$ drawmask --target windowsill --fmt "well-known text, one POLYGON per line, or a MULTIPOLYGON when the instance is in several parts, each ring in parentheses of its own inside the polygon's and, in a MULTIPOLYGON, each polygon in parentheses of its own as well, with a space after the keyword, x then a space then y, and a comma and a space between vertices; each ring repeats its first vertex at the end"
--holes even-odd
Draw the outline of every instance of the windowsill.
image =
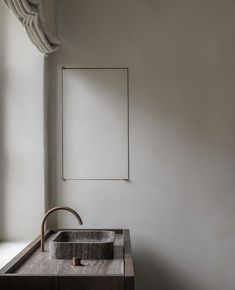
POLYGON ((30 243, 27 241, 19 241, 17 242, 0 242, 0 269, 5 265, 13 258, 30 243))

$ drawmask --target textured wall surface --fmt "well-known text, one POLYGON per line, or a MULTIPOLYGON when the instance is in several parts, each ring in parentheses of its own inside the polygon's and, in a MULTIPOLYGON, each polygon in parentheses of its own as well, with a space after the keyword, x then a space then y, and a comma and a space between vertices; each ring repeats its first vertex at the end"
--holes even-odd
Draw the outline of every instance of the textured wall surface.
MULTIPOLYGON (((58 22, 62 46, 59 52, 49 57, 47 61, 50 128, 49 134, 50 140, 50 185, 49 205, 65 204, 74 208, 81 214, 86 227, 125 227, 131 230, 137 278, 136 282, 138 290, 152 289, 201 290, 231 290, 235 289, 235 151, 235 2, 230 0, 98 0, 58 0, 58 22), (130 76, 130 181, 62 181, 61 174, 61 66, 86 67, 129 67, 130 76)), ((66 227, 76 226, 76 220, 67 213, 60 213, 53 223, 66 227)))
POLYGON ((0 240, 27 240, 32 238, 40 232, 40 222, 42 217, 44 206, 44 169, 43 136, 43 56, 37 52, 28 39, 23 28, 20 23, 10 12, 0 0, 0 110, 0 240))

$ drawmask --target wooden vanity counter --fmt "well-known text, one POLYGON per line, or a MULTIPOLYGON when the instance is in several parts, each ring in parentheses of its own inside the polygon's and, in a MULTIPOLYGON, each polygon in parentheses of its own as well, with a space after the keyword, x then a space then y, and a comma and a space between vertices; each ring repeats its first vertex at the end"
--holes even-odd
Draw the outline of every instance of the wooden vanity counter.
POLYGON ((41 252, 40 247, 40 236, 38 237, 4 267, 0 271, 0 289, 3 290, 134 290, 134 271, 131 250, 130 235, 129 230, 117 229, 111 231, 115 231, 114 248, 114 255, 113 259, 107 260, 81 260, 83 266, 75 267, 71 265, 71 260, 58 260, 49 258, 48 247, 49 242, 57 232, 65 229, 51 230, 46 231, 46 241, 45 246, 46 252, 41 252))

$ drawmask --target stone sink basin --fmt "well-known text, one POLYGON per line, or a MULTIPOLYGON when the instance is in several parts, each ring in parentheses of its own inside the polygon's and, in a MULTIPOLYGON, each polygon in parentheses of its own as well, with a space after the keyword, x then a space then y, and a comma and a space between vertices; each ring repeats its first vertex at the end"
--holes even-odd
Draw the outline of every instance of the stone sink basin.
POLYGON ((89 230, 84 231, 80 230, 78 231, 62 231, 58 232, 54 238, 49 242, 49 254, 50 258, 57 259, 71 259, 75 257, 82 259, 113 259, 113 247, 115 232, 106 230, 99 231, 89 230))

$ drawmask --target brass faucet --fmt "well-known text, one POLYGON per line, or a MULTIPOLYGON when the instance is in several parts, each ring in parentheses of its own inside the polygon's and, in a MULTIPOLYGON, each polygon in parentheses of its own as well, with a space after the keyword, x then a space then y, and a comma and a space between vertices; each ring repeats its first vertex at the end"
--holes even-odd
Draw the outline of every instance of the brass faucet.
POLYGON ((55 207, 47 211, 45 215, 44 216, 41 226, 41 250, 42 252, 46 251, 44 249, 45 240, 44 231, 45 224, 48 217, 51 213, 55 211, 62 210, 68 211, 75 215, 75 216, 78 220, 79 224, 82 225, 83 223, 81 218, 78 213, 74 210, 68 207, 64 206, 57 206, 59 207, 55 207))

